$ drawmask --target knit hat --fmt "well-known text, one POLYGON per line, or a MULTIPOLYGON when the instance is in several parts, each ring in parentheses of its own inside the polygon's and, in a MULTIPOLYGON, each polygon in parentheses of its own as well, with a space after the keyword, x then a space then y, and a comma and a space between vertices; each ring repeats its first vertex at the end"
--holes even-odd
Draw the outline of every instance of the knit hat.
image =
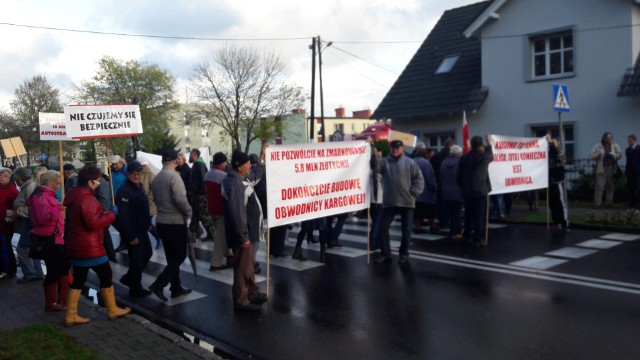
POLYGON ((176 160, 178 156, 178 152, 172 149, 167 149, 162 152, 162 160, 163 162, 176 160))
POLYGON ((223 153, 222 152, 218 152, 214 154, 213 159, 213 165, 215 166, 219 165, 228 161, 228 160, 227 156, 223 153))
POLYGON ((74 165, 70 164, 64 164, 63 169, 64 171, 71 170, 75 170, 75 169, 74 165))
POLYGON ((232 168, 235 169, 249 162, 249 157, 245 153, 235 149, 232 155, 232 168))
POLYGON ((258 155, 254 154, 250 154, 249 157, 249 159, 252 165, 255 165, 259 163, 260 162, 259 157, 258 155))
POLYGON ((113 164, 121 162, 119 161, 124 161, 121 156, 117 155, 113 155, 111 158, 111 163, 113 164))

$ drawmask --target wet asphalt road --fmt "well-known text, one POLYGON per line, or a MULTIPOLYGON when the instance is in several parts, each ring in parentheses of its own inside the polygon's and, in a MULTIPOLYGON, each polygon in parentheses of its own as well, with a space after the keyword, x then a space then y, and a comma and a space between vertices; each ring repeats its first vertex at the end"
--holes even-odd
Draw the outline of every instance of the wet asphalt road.
MULTIPOLYGON (((297 262, 277 258, 271 268, 270 299, 259 313, 233 314, 230 285, 214 277, 230 276, 231 270, 213 273, 207 271, 210 243, 202 244, 198 254, 202 261, 198 283, 186 265, 182 277, 185 286, 192 287, 198 294, 172 305, 162 303, 155 298, 133 299, 128 297, 126 288, 116 284, 119 297, 139 310, 174 327, 183 328, 239 358, 288 359, 639 359, 640 352, 640 237, 576 230, 566 234, 539 226, 511 225, 490 230, 489 247, 479 249, 445 239, 426 239, 424 235, 413 240, 410 264, 400 266, 396 260, 388 264, 367 264, 366 255, 344 256, 340 253, 365 249, 366 228, 353 220, 346 226, 342 242, 346 248, 331 251, 325 265, 317 264, 319 245, 307 245, 308 269, 293 269, 297 262)), ((161 270, 164 263, 160 260, 149 265, 143 284, 148 285, 161 270)), ((127 263, 126 254, 121 254, 113 280, 127 263)), ((264 292, 266 281, 260 281, 259 285, 264 292)))

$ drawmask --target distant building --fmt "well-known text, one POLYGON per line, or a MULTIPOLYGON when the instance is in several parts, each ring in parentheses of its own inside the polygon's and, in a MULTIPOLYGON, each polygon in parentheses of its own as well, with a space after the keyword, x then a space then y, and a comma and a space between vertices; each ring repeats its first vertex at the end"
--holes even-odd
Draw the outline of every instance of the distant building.
MULTIPOLYGON (((357 111, 353 111, 351 117, 346 117, 346 110, 343 106, 335 109, 335 117, 324 116, 326 142, 332 141, 332 135, 338 131, 343 135, 343 140, 347 141, 351 140, 353 136, 361 132, 369 125, 377 121, 371 119, 372 113, 371 109, 366 109, 357 111)), ((316 142, 322 142, 322 135, 321 118, 316 117, 314 128, 314 132, 316 132, 316 142)), ((307 133, 309 134, 310 129, 307 133)))

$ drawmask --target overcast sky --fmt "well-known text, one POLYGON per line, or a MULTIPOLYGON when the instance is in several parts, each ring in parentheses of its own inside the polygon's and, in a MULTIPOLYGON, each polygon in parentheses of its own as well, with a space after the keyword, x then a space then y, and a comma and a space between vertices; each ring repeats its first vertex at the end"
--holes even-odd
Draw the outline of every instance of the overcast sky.
POLYGON ((0 6, 1 59, 0 82, 0 110, 10 111, 9 104, 18 86, 35 75, 42 74, 66 96, 73 94, 74 85, 91 79, 97 68, 97 60, 106 55, 123 60, 136 60, 157 64, 177 78, 176 93, 184 102, 188 81, 196 64, 211 60, 211 54, 218 47, 230 42, 277 52, 286 60, 288 81, 303 87, 308 94, 311 86, 311 37, 320 35, 323 41, 332 41, 333 45, 323 51, 323 72, 325 116, 333 116, 335 107, 344 106, 349 117, 352 111, 368 108, 374 110, 445 10, 477 2, 473 0, 295 0, 199 0, 179 1, 151 0, 117 1, 113 0, 87 1, 3 0, 0 6), (304 38, 299 40, 239 41, 235 40, 223 41, 179 40, 94 34, 17 26, 7 24, 112 33, 227 39, 281 39, 304 38))

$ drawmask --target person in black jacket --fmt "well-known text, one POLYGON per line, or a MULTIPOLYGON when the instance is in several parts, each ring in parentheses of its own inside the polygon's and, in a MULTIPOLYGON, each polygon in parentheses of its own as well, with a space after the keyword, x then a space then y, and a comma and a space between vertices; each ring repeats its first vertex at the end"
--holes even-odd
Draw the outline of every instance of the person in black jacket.
POLYGON ((487 196, 491 189, 491 185, 488 170, 489 165, 493 160, 492 143, 492 139, 491 135, 485 135, 488 145, 484 146, 481 136, 474 136, 471 140, 471 150, 468 154, 463 155, 459 162, 456 174, 456 180, 458 184, 462 189, 464 200, 465 213, 464 224, 464 238, 468 241, 474 243, 476 247, 484 246, 483 238, 485 222, 483 217, 487 204, 487 196))
POLYGON ((549 207, 553 224, 566 232, 568 228, 568 212, 563 190, 565 175, 564 162, 565 164, 565 156, 560 148, 556 139, 552 139, 550 134, 547 134, 548 148, 549 180, 549 207))
POLYGON ((189 196, 189 201, 192 208, 193 214, 190 225, 190 230, 200 235, 199 231, 199 223, 201 222, 207 233, 206 237, 201 241, 213 241, 215 230, 212 219, 208 212, 207 198, 204 183, 204 177, 208 171, 205 163, 201 156, 201 152, 197 149, 192 149, 189 156, 189 161, 192 165, 191 171, 189 179, 189 184, 187 188, 189 196))
MULTIPOLYGON (((231 168, 222 182, 222 188, 225 218, 225 230, 228 249, 233 249, 234 255, 232 262, 234 269, 234 280, 232 288, 232 296, 235 309, 239 311, 253 311, 260 310, 260 306, 267 298, 265 294, 259 292, 254 273, 255 259, 252 244, 259 241, 261 230, 261 220, 262 216, 259 202, 253 191, 251 183, 246 180, 251 171, 251 164, 247 155, 237 149, 232 155, 231 168)), ((261 155, 261 163, 264 158, 264 151, 261 155)))
POLYGON ((639 184, 640 178, 640 146, 637 142, 637 138, 635 134, 628 135, 628 146, 625 152, 626 161, 625 168, 625 174, 627 181, 629 208, 637 208, 640 204, 640 195, 639 197, 640 188, 639 184))
POLYGON ((130 162, 127 168, 127 179, 117 192, 116 203, 118 210, 117 222, 121 240, 126 246, 129 256, 129 271, 119 280, 122 284, 129 287, 129 294, 133 297, 143 297, 149 295, 150 291, 142 287, 141 280, 143 271, 152 256, 152 250, 148 232, 151 225, 148 199, 141 184, 142 167, 138 161, 130 162))

